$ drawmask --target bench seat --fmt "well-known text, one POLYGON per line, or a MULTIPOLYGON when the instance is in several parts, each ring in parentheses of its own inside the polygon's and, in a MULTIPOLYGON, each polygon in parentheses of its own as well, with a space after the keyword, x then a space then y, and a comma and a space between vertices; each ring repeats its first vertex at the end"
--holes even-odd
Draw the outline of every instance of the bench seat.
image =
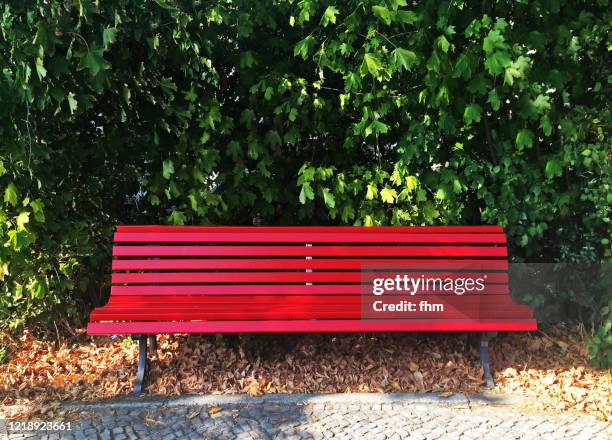
POLYGON ((167 333, 318 332, 409 331, 462 331, 479 332, 536 330, 537 326, 529 307, 513 303, 509 293, 506 236, 500 226, 419 227, 225 227, 119 226, 114 237, 111 287, 109 303, 92 311, 87 332, 92 335, 113 334, 138 334, 146 352, 147 335, 167 333), (400 313, 386 313, 382 319, 363 319, 364 270, 395 265, 416 274, 428 274, 452 279, 485 273, 488 277, 485 291, 455 295, 437 291, 419 291, 417 298, 426 297, 444 305, 444 313, 425 310, 410 320, 400 313))

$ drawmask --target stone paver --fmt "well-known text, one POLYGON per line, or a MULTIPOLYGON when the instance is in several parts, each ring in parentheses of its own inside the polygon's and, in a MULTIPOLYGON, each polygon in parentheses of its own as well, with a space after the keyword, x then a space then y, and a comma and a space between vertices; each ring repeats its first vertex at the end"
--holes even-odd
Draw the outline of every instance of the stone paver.
POLYGON ((236 401, 221 402, 215 412, 210 410, 213 406, 209 401, 185 400, 164 401, 154 400, 83 406, 86 416, 72 423, 72 430, 48 432, 8 431, 8 424, 0 425, 0 437, 11 439, 104 439, 115 440, 138 439, 238 439, 242 440, 273 439, 425 439, 496 439, 569 439, 612 440, 612 425, 588 416, 572 414, 553 415, 549 414, 521 413, 518 407, 507 405, 501 407, 474 402, 466 398, 445 401, 402 398, 386 395, 382 404, 380 396, 371 398, 330 395, 313 399, 305 395, 303 402, 295 398, 284 401, 267 396, 259 399, 242 398, 236 401))

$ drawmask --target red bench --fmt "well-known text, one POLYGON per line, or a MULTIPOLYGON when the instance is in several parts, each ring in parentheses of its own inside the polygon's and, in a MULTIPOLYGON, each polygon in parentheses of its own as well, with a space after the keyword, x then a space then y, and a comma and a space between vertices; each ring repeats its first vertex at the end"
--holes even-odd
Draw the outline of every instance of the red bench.
POLYGON ((528 331, 538 329, 528 306, 513 304, 509 294, 506 237, 500 226, 421 227, 227 227, 118 226, 114 237, 112 285, 108 305, 93 310, 88 327, 89 335, 118 334, 138 335, 139 343, 139 360, 135 391, 140 393, 147 366, 147 340, 155 353, 155 335, 165 333, 320 332, 457 331, 478 332, 483 369, 489 386, 493 384, 488 361, 488 339, 498 331, 528 331), (417 299, 438 297, 446 306, 446 313, 427 312, 416 314, 412 320, 405 314, 390 314, 380 319, 364 318, 364 268, 395 265, 423 270, 449 271, 453 278, 478 269, 490 274, 490 282, 480 294, 456 295, 438 292, 419 291, 417 299))

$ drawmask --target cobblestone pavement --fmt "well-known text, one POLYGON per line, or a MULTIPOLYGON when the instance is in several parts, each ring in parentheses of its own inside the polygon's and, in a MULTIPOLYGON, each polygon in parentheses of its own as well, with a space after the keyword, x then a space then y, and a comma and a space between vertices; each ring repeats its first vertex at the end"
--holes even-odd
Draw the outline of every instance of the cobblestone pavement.
POLYGON ((131 403, 104 404, 87 407, 84 419, 72 422, 72 431, 45 433, 4 431, 9 439, 30 438, 69 439, 249 439, 322 439, 334 438, 355 439, 496 439, 612 439, 612 425, 587 416, 523 413, 511 405, 494 406, 460 396, 454 399, 408 397, 400 398, 393 395, 360 395, 338 395, 298 398, 294 395, 288 398, 266 396, 262 398, 214 399, 184 398, 171 401, 135 401, 131 403))

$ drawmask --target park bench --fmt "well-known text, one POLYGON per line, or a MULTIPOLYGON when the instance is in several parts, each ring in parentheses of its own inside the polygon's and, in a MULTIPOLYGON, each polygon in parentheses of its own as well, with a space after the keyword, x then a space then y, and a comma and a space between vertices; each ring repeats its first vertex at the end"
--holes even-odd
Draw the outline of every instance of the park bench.
POLYGON ((176 333, 339 332, 467 332, 472 343, 479 343, 482 364, 487 385, 493 385, 488 358, 488 340, 499 331, 530 331, 538 328, 528 306, 513 304, 509 293, 506 236, 500 226, 413 227, 220 227, 180 226, 118 226, 114 238, 111 285, 109 303, 92 311, 88 328, 89 335, 133 335, 139 344, 138 368, 135 391, 140 393, 147 368, 147 344, 156 353, 156 334, 176 333), (379 318, 364 315, 364 298, 378 299, 365 291, 364 269, 382 270, 390 265, 409 268, 423 274, 445 271, 454 279, 478 270, 490 274, 485 289, 477 294, 456 295, 434 291, 418 291, 418 298, 438 298, 446 307, 445 312, 425 311, 409 317, 404 313, 391 313, 379 318))

